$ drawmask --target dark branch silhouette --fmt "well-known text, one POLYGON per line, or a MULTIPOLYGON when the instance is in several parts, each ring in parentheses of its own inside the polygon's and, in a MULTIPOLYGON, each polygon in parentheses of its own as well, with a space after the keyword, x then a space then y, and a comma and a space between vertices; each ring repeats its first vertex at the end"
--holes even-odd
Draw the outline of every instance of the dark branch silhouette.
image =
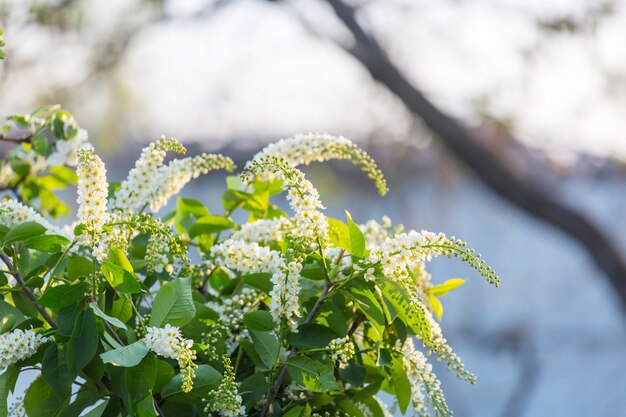
POLYGON ((617 246, 597 227, 583 215, 570 208, 536 184, 511 169, 499 160, 497 155, 480 143, 474 135, 458 121, 445 113, 431 103, 403 74, 390 60, 387 55, 373 37, 365 31, 356 18, 354 8, 341 0, 326 0, 339 18, 350 31, 355 39, 355 46, 348 51, 366 67, 374 79, 383 84, 404 103, 406 107, 437 135, 450 152, 469 167, 485 184, 502 197, 534 216, 556 227, 578 241, 588 252, 596 264, 606 275, 620 298, 623 307, 626 312, 626 264, 617 246))

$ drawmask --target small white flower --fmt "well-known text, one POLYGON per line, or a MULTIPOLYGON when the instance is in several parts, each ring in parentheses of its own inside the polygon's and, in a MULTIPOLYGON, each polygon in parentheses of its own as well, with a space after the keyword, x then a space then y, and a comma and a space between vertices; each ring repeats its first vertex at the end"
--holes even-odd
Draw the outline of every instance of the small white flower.
POLYGON ((193 340, 185 339, 182 335, 179 328, 166 323, 165 328, 151 327, 146 327, 147 332, 142 340, 150 350, 157 354, 166 358, 177 360, 180 368, 183 383, 182 388, 184 392, 189 392, 192 388, 193 380, 197 366, 194 362, 196 358, 196 352, 192 349, 193 345, 193 340))
POLYGON ((17 329, 13 331, 6 333, 0 335, 0 371, 13 364, 19 361, 29 357, 35 354, 37 350, 42 344, 47 342, 50 339, 37 334, 32 329, 26 330, 17 329))

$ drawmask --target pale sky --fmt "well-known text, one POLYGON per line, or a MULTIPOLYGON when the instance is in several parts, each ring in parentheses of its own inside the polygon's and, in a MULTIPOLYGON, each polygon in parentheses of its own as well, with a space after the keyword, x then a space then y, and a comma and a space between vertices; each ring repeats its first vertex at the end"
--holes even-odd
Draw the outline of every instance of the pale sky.
MULTIPOLYGON (((56 88, 63 87, 69 101, 65 104, 92 133, 145 140, 165 134, 183 139, 211 138, 213 148, 234 137, 270 140, 300 132, 317 131, 346 135, 358 141, 374 133, 395 140, 405 139, 411 126, 401 105, 382 88, 372 85, 365 70, 333 42, 350 39, 325 3, 312 0, 290 0, 287 7, 255 0, 231 0, 230 5, 207 17, 192 17, 207 1, 179 0, 168 2, 168 19, 146 27, 136 35, 111 78, 105 82, 100 76, 84 80, 97 46, 111 35, 147 18, 130 0, 86 1, 82 30, 63 32, 23 24, 27 17, 22 0, 3 0, 2 5, 11 12, 5 33, 11 67, 23 67, 18 71, 8 71, 0 90, 1 113, 23 112, 58 97, 56 88), (304 28, 303 20, 314 33, 304 28)), ((554 152, 575 151, 626 158, 626 1, 614 1, 612 15, 595 17, 603 2, 596 0, 393 0, 363 2, 361 17, 364 25, 374 32, 406 74, 441 107, 473 124, 484 114, 509 122, 518 138, 531 145, 554 152), (584 27, 577 33, 538 30, 538 20, 544 22, 568 18, 584 27)))

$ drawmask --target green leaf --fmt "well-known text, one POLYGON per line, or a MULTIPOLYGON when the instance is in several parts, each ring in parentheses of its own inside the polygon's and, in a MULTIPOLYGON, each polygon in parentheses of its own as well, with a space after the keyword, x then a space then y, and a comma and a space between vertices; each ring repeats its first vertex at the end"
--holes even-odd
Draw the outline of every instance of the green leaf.
POLYGON ((24 245, 29 248, 43 252, 59 252, 63 250, 63 246, 69 244, 70 242, 66 237, 58 235, 43 235, 30 238, 24 241, 24 245))
POLYGON ((267 311, 262 310, 258 310, 244 314, 244 324, 248 329, 257 331, 266 332, 273 331, 275 327, 271 314, 267 311))
POLYGON ((141 286, 137 278, 133 273, 126 270, 120 266, 108 261, 104 261, 101 266, 103 274, 111 286, 117 291, 124 293, 136 293, 141 292, 141 286))
POLYGON ((434 286, 427 292, 431 295, 438 297, 444 296, 453 289, 457 288, 465 283, 465 280, 460 278, 454 278, 448 280, 441 284, 434 286))
POLYGON ((250 333, 255 349, 261 359, 262 362, 267 368, 272 369, 278 359, 279 349, 279 343, 275 334, 268 332, 260 332, 251 330, 250 333))
POLYGON ((82 415, 83 411, 91 405, 95 403, 99 399, 99 395, 95 392, 91 391, 79 391, 75 397, 74 401, 65 407, 63 409, 58 415, 58 417, 78 417, 82 415))
POLYGON ((90 309, 80 311, 77 319, 72 334, 68 343, 67 354, 66 358, 69 371, 75 374, 88 364, 89 364, 96 353, 98 346, 98 332, 97 325, 93 311, 90 309))
POLYGON ((71 284, 63 284, 52 287, 47 287, 42 296, 39 298, 38 303, 43 306, 51 308, 61 308, 76 304, 83 300, 88 289, 87 283, 82 282, 71 284))
POLYGON ((206 397, 206 393, 217 388, 222 380, 222 376, 219 372, 209 365, 204 364, 195 369, 196 375, 193 379, 193 388, 191 392, 185 394, 182 390, 182 379, 180 374, 173 377, 162 389, 160 393, 162 398, 170 401, 189 404, 194 403, 206 397))
POLYGON ((168 382, 173 378, 175 374, 174 369, 169 363, 163 360, 157 360, 157 367, 156 378, 155 383, 153 389, 154 392, 160 392, 167 382, 168 382))
POLYGON ((157 369, 157 360, 154 354, 150 353, 144 357, 142 361, 137 365, 126 370, 125 379, 127 390, 132 400, 137 402, 148 395, 151 397, 152 390, 156 381, 157 369))
POLYGON ((348 400, 342 400, 337 402, 337 408, 347 413, 347 415, 351 416, 352 417, 364 417, 363 413, 352 401, 348 400))
POLYGON ((355 257, 362 258, 365 252, 365 238, 362 232, 356 223, 352 219, 350 214, 347 210, 346 213, 348 223, 348 227, 350 238, 350 254, 355 257))
POLYGON ((4 239, 4 243, 7 244, 17 241, 21 241, 37 236, 41 235, 45 233, 46 229, 45 227, 36 222, 24 222, 15 226, 9 230, 6 234, 4 239))
POLYGON ((328 234, 332 244, 337 247, 338 247, 347 251, 351 251, 351 246, 350 233, 347 225, 343 222, 337 219, 328 217, 328 223, 329 227, 328 234))
POLYGON ((67 400, 63 401, 59 400, 53 393, 52 389, 48 385, 40 375, 39 377, 34 380, 26 391, 24 397, 24 407, 26 412, 29 417, 47 417, 54 416, 61 407, 68 402, 67 400))
POLYGON ((17 308, 10 304, 5 301, 0 301, 0 317, 4 317, 13 316, 13 326, 18 325, 26 319, 23 313, 17 308))
POLYGON ((165 324, 170 324, 174 326, 182 327, 194 318, 196 311, 192 296, 191 285, 191 278, 178 278, 163 285, 159 290, 154 300, 150 321, 151 326, 161 327, 165 324))
POLYGON ((427 343, 431 340, 430 325, 423 311, 410 300, 408 294, 400 285, 395 282, 385 278, 377 279, 377 284, 381 290, 386 300, 389 301, 402 320, 413 332, 421 337, 427 343))
POLYGON ((353 287, 348 290, 341 290, 342 294, 351 299, 354 303, 357 309, 358 309, 363 313, 375 324, 381 326, 385 326, 385 316, 382 307, 372 292, 368 289, 364 288, 364 289, 353 287))
POLYGON ((441 318, 443 314, 443 306, 439 299, 435 296, 428 294, 428 299, 433 311, 439 320, 441 318))
POLYGON ((114 246, 109 249, 109 253, 107 257, 107 260, 112 263, 121 267, 126 271, 131 273, 135 273, 134 272, 132 265, 128 259, 124 251, 114 246))
POLYGON ((52 151, 52 147, 49 141, 43 132, 38 132, 33 135, 31 142, 34 150, 40 155, 45 157, 49 155, 52 151))
POLYGON ((127 327, 123 322, 118 319, 114 317, 109 316, 102 311, 95 302, 91 302, 89 305, 92 309, 95 315, 106 321, 112 325, 118 328, 121 328, 127 330, 128 328, 127 327))
POLYGON ((122 367, 132 367, 138 365, 149 352, 148 348, 142 341, 138 341, 133 344, 116 349, 110 350, 99 355, 104 363, 109 363, 115 366, 122 367))
POLYGON ((53 344, 47 348, 43 356, 41 373, 44 379, 51 388, 56 396, 60 399, 64 399, 70 392, 75 376, 69 373, 66 361, 66 352, 63 350, 59 350, 59 346, 57 344, 53 344))
POLYGON ((57 323, 60 335, 70 337, 74 329, 76 321, 78 317, 82 310, 80 305, 76 304, 60 309, 57 315, 57 323))
POLYGON ((341 379, 349 383, 354 387, 359 387, 363 385, 366 379, 367 372, 364 366, 352 359, 345 366, 343 363, 339 369, 339 374, 341 379))
POLYGON ((19 375, 19 368, 15 366, 9 366, 0 377, 0 417, 8 417, 8 408, 7 401, 9 393, 13 391, 16 382, 19 375))
POLYGON ((117 248, 113 247, 110 250, 108 257, 108 261, 103 262, 102 267, 102 271, 105 276, 113 288, 120 292, 127 293, 134 293, 141 292, 141 286, 137 278, 134 273, 133 267, 123 251, 117 248))
POLYGON ((394 357, 391 369, 392 381, 392 385, 394 388, 398 404, 403 415, 405 413, 411 400, 411 384, 407 376, 404 368, 403 359, 400 357, 394 357))
POLYGON ((288 364, 287 369, 289 374, 295 381, 309 390, 316 392, 322 392, 338 390, 338 386, 330 365, 327 366, 319 362, 303 356, 288 358, 288 364))
POLYGON ((268 294, 273 289, 273 285, 271 281, 271 274, 267 273, 256 273, 254 274, 242 275, 242 281, 247 284, 268 294))
POLYGON ((306 323, 299 326, 297 333, 292 333, 287 337, 287 341, 296 348, 303 349, 313 349, 326 347, 330 342, 330 341, 339 337, 331 328, 315 323, 306 323))
POLYGON ((193 238, 199 235, 205 234, 209 234, 219 232, 233 228, 236 224, 226 217, 222 216, 214 215, 207 215, 198 219, 194 225, 190 227, 189 232, 190 237, 193 238))
POLYGON ((379 403, 376 399, 372 397, 368 397, 360 401, 365 404, 373 415, 371 416, 374 417, 385 417, 385 414, 379 403))
POLYGON ((175 212, 174 224, 177 231, 181 233, 187 232, 194 222, 194 219, 198 219, 202 217, 210 215, 210 213, 206 207, 198 200, 186 198, 179 198, 177 201, 177 206, 175 212))
POLYGON ((132 302, 129 298, 125 297, 121 297, 113 302, 111 309, 111 315, 117 318, 123 322, 127 322, 131 318, 133 313, 132 302))
POLYGON ((143 397, 140 401, 136 401, 133 405, 133 409, 135 413, 136 417, 158 417, 158 415, 155 406, 154 399, 151 392, 147 396, 143 397))
POLYGON ((93 265, 91 261, 86 258, 79 256, 71 256, 67 258, 67 269, 68 279, 73 280, 78 279, 76 278, 87 276, 91 274, 93 269, 93 265))

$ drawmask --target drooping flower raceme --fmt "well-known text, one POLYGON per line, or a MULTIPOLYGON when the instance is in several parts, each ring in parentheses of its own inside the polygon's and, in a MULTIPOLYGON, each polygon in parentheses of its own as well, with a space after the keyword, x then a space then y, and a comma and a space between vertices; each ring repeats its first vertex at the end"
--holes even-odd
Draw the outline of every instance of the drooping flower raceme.
POLYGON ((321 211, 324 207, 320 201, 319 193, 305 177, 303 173, 292 165, 286 160, 272 155, 268 155, 251 161, 242 174, 242 179, 247 182, 252 181, 257 175, 267 172, 273 173, 283 180, 282 188, 287 191, 287 198, 291 207, 295 214, 294 221, 295 227, 291 235, 302 240, 305 246, 312 246, 317 240, 325 241, 328 228, 328 221, 321 211))
POLYGON ((135 211, 139 209, 148 202, 149 198, 154 192, 155 185, 158 180, 157 170, 161 167, 168 151, 174 152, 183 155, 186 151, 185 147, 175 139, 162 137, 161 139, 150 144, 142 150, 141 155, 135 164, 135 166, 129 173, 125 181, 121 183, 120 187, 111 203, 111 207, 123 211, 135 211))
POLYGON ((337 137, 327 134, 310 133, 308 134, 299 134, 291 138, 283 139, 269 145, 255 155, 254 160, 259 160, 268 156, 272 156, 284 159, 294 167, 302 164, 307 165, 314 161, 321 162, 335 159, 344 160, 350 160, 368 174, 368 177, 374 180, 381 195, 386 194, 388 190, 385 178, 373 159, 365 152, 359 148, 351 141, 341 136, 337 137))
POLYGON ((40 346, 48 341, 48 338, 41 336, 31 329, 25 330, 17 329, 13 331, 6 333, 0 335, 0 371, 13 364, 19 361, 34 355, 40 346))
POLYGON ((180 368, 182 380, 182 391, 189 392, 193 387, 193 380, 197 366, 194 362, 196 358, 196 352, 192 349, 194 340, 186 339, 181 335, 180 328, 166 324, 164 328, 150 327, 145 328, 147 332, 142 340, 150 350, 157 354, 166 358, 177 360, 180 368))
POLYGON ((271 292, 270 311, 275 323, 279 324, 285 321, 293 332, 297 330, 296 318, 300 315, 298 297, 300 291, 299 278, 302 267, 299 262, 292 261, 287 263, 280 253, 267 247, 261 246, 255 242, 250 243, 229 239, 211 248, 211 253, 217 263, 227 268, 239 271, 245 274, 250 274, 263 272, 272 274, 273 288, 271 292))
POLYGON ((156 212, 161 208, 166 205, 170 198, 175 195, 192 179, 214 170, 224 169, 230 172, 236 167, 231 159, 220 154, 202 154, 197 156, 181 159, 176 159, 158 169, 155 175, 154 186, 148 200, 139 202, 142 204, 149 203, 152 212, 156 212))
POLYGON ((225 371, 221 383, 217 389, 209 392, 205 412, 217 412, 224 417, 232 417, 245 416, 246 412, 245 408, 242 404, 242 397, 238 393, 238 389, 233 368, 229 357, 225 355, 223 359, 225 371))
POLYGON ((437 234, 426 231, 419 232, 411 231, 407 233, 402 233, 387 239, 381 244, 379 250, 372 251, 371 256, 377 258, 381 264, 385 275, 389 277, 407 275, 407 269, 412 270, 417 268, 422 262, 429 261, 433 258, 439 256, 457 257, 470 265, 486 278, 488 282, 496 286, 499 284, 499 280, 491 268, 486 266, 478 254, 474 254, 474 250, 466 248, 466 243, 453 237, 449 238, 441 233, 437 234))
POLYGON ((150 273, 162 273, 169 264, 170 266, 170 261, 168 256, 169 248, 167 241, 163 237, 158 234, 152 234, 149 238, 146 251, 147 271, 150 273))
POLYGON ((440 386, 440 382, 432 371, 432 365, 427 362, 426 358, 422 352, 415 349, 412 339, 408 338, 404 343, 397 341, 396 346, 396 350, 402 354, 404 368, 411 384, 411 399, 416 413, 421 417, 425 417, 430 415, 428 411, 428 398, 437 412, 437 415, 443 417, 452 416, 452 412, 449 409, 440 386))
POLYGON ((108 185, 106 177, 106 169, 104 164, 100 158, 93 153, 93 149, 81 149, 78 153, 78 164, 77 168, 78 184, 77 188, 79 209, 78 207, 78 217, 82 224, 86 227, 86 231, 92 233, 99 233, 108 219, 107 210, 107 205, 108 185))

